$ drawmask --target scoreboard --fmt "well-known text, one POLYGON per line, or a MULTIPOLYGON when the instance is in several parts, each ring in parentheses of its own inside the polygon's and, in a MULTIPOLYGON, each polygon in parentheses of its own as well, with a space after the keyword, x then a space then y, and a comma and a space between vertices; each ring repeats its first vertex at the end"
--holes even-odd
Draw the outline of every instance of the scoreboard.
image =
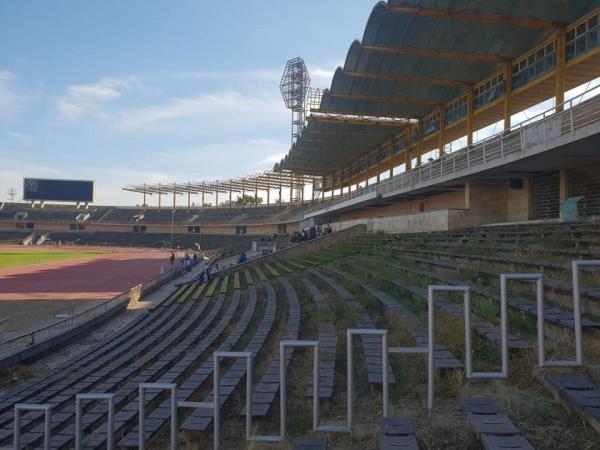
POLYGON ((23 199, 26 201, 45 201, 84 202, 93 203, 95 192, 95 181, 75 180, 44 179, 36 178, 24 178, 23 183, 23 199))

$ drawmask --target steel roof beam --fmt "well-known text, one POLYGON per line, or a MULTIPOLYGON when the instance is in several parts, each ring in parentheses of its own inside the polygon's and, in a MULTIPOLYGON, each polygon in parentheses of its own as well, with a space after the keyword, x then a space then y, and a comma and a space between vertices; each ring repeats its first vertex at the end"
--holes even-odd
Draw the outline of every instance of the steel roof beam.
POLYGON ((441 17, 445 18, 488 23, 517 26, 532 28, 554 28, 559 27, 561 23, 525 17, 511 17, 503 15, 478 13, 434 8, 429 8, 409 6, 390 6, 390 11, 414 15, 434 17, 441 17))
POLYGON ((382 80, 418 84, 430 84, 454 87, 469 88, 473 85, 466 81, 449 79, 426 77, 407 75, 392 75, 369 73, 362 72, 344 71, 343 74, 347 76, 358 78, 382 80))
POLYGON ((502 56, 479 53, 471 53, 448 51, 444 51, 433 49, 417 48, 394 46, 375 44, 362 44, 362 49, 367 50, 394 54, 414 56, 432 57, 446 59, 452 59, 462 61, 496 63, 506 63, 510 61, 510 58, 502 56))
POLYGON ((403 104, 410 104, 428 106, 435 106, 443 104, 443 100, 437 99, 421 99, 406 97, 380 96, 364 95, 349 93, 344 94, 340 93, 334 93, 330 92, 328 95, 335 98, 345 98, 366 101, 372 101, 380 103, 403 104))
MULTIPOLYGON (((318 111, 324 115, 316 116, 312 114, 306 118, 309 121, 314 121, 320 123, 339 124, 364 125, 378 127, 392 127, 402 129, 407 123, 399 123, 399 121, 386 120, 373 120, 365 118, 353 118, 341 116, 338 112, 322 110, 318 111)), ((406 119, 405 117, 395 116, 388 116, 389 119, 406 119)))

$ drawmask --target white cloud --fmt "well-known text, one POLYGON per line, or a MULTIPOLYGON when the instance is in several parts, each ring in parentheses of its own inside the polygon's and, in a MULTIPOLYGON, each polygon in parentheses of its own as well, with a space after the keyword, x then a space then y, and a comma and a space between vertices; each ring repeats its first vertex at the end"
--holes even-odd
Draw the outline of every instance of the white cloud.
POLYGON ((329 89, 335 72, 335 68, 331 69, 317 67, 313 69, 309 69, 311 80, 311 86, 315 88, 329 89))
POLYGON ((275 125, 287 121, 287 116, 282 114, 283 110, 283 104, 279 97, 272 95, 262 95, 249 96, 233 90, 196 96, 170 99, 161 104, 142 108, 128 110, 120 113, 113 124, 116 129, 131 129, 148 128, 160 123, 184 119, 192 119, 207 130, 222 129, 227 128, 231 130, 238 126, 247 125, 253 127, 266 124, 275 125))
POLYGON ((120 98, 123 91, 131 88, 139 83, 139 78, 132 76, 121 78, 103 78, 95 84, 72 85, 67 87, 65 96, 58 101, 55 108, 62 119, 73 122, 78 120, 85 115, 92 115, 98 118, 106 117, 100 106, 106 102, 120 98))
POLYGON ((25 105, 26 97, 19 92, 16 85, 16 75, 7 71, 0 71, 0 120, 12 118, 20 113, 25 105))

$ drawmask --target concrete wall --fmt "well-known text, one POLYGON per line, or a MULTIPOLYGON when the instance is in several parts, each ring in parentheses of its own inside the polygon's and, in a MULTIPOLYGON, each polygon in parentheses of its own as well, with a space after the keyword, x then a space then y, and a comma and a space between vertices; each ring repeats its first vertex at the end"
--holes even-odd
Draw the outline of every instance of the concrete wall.
POLYGON ((357 225, 365 225, 369 232, 395 233, 441 231, 459 228, 476 227, 484 224, 525 221, 531 219, 532 197, 532 185, 526 178, 521 189, 510 188, 508 181, 472 182, 452 191, 399 203, 373 208, 341 213, 331 224, 334 230, 338 231, 357 225))
MULTIPOLYGON (((95 231, 118 232, 132 232, 135 224, 85 223, 85 231, 91 232, 95 231)), ((34 222, 34 229, 31 231, 46 232, 59 232, 78 231, 76 230, 70 230, 70 224, 58 222, 34 222)), ((193 225, 200 226, 200 234, 236 234, 236 226, 230 224, 226 225, 193 225)), ((278 232, 278 224, 259 224, 255 225, 247 225, 247 234, 274 234, 278 232)), ((142 224, 137 225, 146 225, 146 233, 170 233, 171 229, 170 224, 158 225, 142 224)), ((0 229, 9 230, 25 230, 24 227, 18 228, 15 221, 0 221, 0 229)), ((188 225, 174 225, 173 232, 179 234, 188 234, 188 225)), ((287 224, 288 233, 297 230, 297 224, 287 224)))

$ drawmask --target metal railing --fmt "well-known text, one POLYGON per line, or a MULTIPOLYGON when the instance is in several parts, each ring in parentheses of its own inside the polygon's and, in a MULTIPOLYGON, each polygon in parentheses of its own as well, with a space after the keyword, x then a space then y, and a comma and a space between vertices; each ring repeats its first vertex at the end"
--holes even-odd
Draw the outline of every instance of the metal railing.
POLYGON ((138 285, 112 298, 83 311, 66 316, 58 321, 56 315, 53 323, 27 332, 0 342, 0 360, 41 342, 42 342, 81 325, 117 306, 132 299, 140 296, 142 292, 159 284, 173 276, 173 270, 168 270, 149 281, 138 285))
POLYGON ((547 143, 566 135, 573 135, 577 130, 600 120, 600 86, 595 86, 587 91, 503 131, 462 149, 446 155, 441 158, 384 180, 377 184, 332 199, 328 202, 317 205, 305 212, 305 218, 308 213, 343 203, 351 199, 367 195, 375 191, 382 195, 412 190, 420 186, 446 177, 451 178, 466 172, 472 168, 481 167, 495 160, 501 160, 516 154, 526 154, 529 147, 547 143))

